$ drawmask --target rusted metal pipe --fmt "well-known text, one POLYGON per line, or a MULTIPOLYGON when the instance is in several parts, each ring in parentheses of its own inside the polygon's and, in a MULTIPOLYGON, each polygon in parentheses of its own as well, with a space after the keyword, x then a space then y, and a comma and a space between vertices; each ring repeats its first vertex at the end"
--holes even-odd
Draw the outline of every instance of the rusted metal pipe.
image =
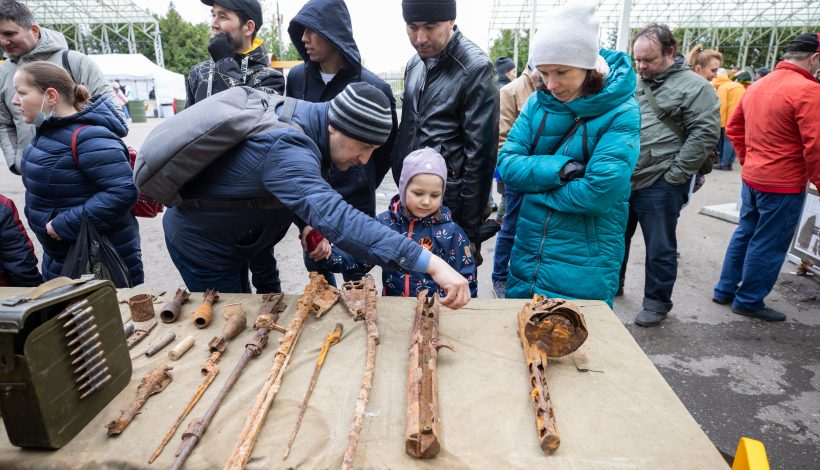
POLYGON ((177 289, 174 298, 163 306, 160 312, 160 318, 163 323, 171 323, 177 320, 180 314, 182 305, 189 300, 190 294, 186 289, 177 289))
POLYGON ((150 357, 157 353, 176 339, 176 334, 173 332, 169 332, 155 343, 149 346, 145 353, 146 357, 150 357))

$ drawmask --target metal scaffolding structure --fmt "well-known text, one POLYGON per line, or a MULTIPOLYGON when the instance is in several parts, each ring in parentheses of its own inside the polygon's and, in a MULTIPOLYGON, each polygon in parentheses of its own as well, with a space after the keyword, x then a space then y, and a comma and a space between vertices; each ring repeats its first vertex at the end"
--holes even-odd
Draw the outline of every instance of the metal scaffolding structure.
MULTIPOLYGON (((732 65, 739 67, 752 65, 773 67, 782 49, 791 38, 800 33, 820 30, 820 0, 680 0, 673 2, 657 0, 598 0, 598 16, 601 26, 599 42, 606 47, 616 47, 616 43, 624 50, 629 43, 628 33, 654 22, 666 24, 682 37, 681 50, 684 54, 697 43, 721 51, 732 51, 737 63, 732 65), (629 21, 621 24, 623 11, 627 11, 629 21)), ((514 30, 516 34, 536 28, 552 8, 564 4, 567 0, 494 0, 488 38, 491 42, 504 30, 514 30)))
POLYGON ((153 45, 157 65, 164 67, 162 44, 159 23, 156 17, 148 11, 139 7, 129 0, 30 0, 26 2, 39 25, 62 32, 65 36, 70 48, 87 54, 120 52, 134 54, 139 52, 138 43, 153 45))

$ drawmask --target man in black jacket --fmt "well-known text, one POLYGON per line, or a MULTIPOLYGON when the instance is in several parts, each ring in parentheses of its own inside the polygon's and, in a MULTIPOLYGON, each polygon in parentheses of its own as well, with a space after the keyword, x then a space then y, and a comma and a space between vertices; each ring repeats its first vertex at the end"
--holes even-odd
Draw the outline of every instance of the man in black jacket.
MULTIPOLYGON (((353 36, 351 18, 344 0, 309 0, 291 21, 288 30, 291 40, 304 61, 289 71, 285 95, 310 102, 327 102, 339 94, 350 83, 365 82, 374 86, 384 93, 390 103, 393 127, 387 142, 376 150, 367 165, 356 165, 345 172, 331 166, 328 181, 333 189, 340 193, 345 201, 370 216, 375 216, 376 210, 375 191, 390 168, 392 149, 398 127, 393 94, 390 86, 361 65, 361 57, 353 36)), ((307 269, 321 272, 330 281, 334 280, 333 273, 323 272, 306 256, 305 261, 307 269)), ((346 281, 359 279, 366 273, 352 272, 343 274, 346 281)))
POLYGON ((447 164, 448 176, 443 203, 451 209, 454 219, 464 230, 475 248, 479 248, 479 228, 484 220, 497 154, 499 111, 499 95, 495 70, 488 56, 477 46, 462 35, 455 26, 456 8, 455 0, 402 0, 402 8, 408 36, 417 53, 406 65, 402 117, 398 135, 392 153, 392 168, 394 179, 398 182, 404 158, 412 151, 426 146, 439 149, 447 164))
MULTIPOLYGON (((261 39, 255 36, 263 24, 262 7, 258 0, 201 0, 203 4, 211 6, 211 28, 212 36, 208 48, 211 58, 196 65, 190 70, 186 83, 186 108, 212 95, 235 86, 248 86, 272 94, 283 95, 285 85, 284 76, 278 71, 269 67, 270 59, 261 39)), ((252 262, 250 268, 253 275, 253 283, 258 293, 281 292, 280 280, 275 258, 272 251, 269 256, 262 256, 252 262)))
POLYGON ((211 26, 212 36, 208 48, 211 58, 196 65, 190 70, 186 85, 187 96, 186 107, 191 106, 209 96, 235 86, 247 86, 270 93, 284 94, 284 78, 281 73, 269 67, 270 59, 261 39, 255 37, 263 22, 262 9, 258 0, 201 0, 203 4, 211 6, 212 21, 211 26))

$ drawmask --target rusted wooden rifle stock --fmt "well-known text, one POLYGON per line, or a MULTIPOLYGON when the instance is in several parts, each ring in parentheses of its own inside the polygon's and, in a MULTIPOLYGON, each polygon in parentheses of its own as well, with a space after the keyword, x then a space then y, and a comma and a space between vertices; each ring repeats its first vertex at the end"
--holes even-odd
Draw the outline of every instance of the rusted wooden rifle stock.
POLYGON ((431 298, 427 297, 427 289, 418 294, 418 301, 408 357, 408 371, 407 378, 405 451, 409 455, 416 458, 430 459, 436 457, 440 450, 440 428, 437 379, 437 350, 443 347, 453 350, 450 344, 441 340, 438 335, 438 322, 440 306, 437 293, 431 298))

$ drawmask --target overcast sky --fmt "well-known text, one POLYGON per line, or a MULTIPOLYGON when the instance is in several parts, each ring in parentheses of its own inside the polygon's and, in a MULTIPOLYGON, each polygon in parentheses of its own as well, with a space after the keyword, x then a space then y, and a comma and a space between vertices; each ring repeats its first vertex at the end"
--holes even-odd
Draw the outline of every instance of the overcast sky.
MULTIPOLYGON (((375 72, 398 71, 415 52, 407 38, 401 12, 401 0, 346 0, 352 19, 354 36, 366 67, 375 72)), ((465 35, 483 49, 487 49, 487 38, 493 0, 459 0, 456 23, 465 35)), ((191 22, 208 22, 210 18, 210 8, 197 0, 175 0, 175 7, 185 19, 191 22)), ((307 0, 279 0, 280 13, 283 17, 283 34, 287 35, 287 24, 307 0)), ((166 0, 132 0, 138 5, 161 14, 165 13, 170 2, 166 0)), ((274 15, 277 1, 273 0, 262 0, 265 11, 266 23, 274 15)))

